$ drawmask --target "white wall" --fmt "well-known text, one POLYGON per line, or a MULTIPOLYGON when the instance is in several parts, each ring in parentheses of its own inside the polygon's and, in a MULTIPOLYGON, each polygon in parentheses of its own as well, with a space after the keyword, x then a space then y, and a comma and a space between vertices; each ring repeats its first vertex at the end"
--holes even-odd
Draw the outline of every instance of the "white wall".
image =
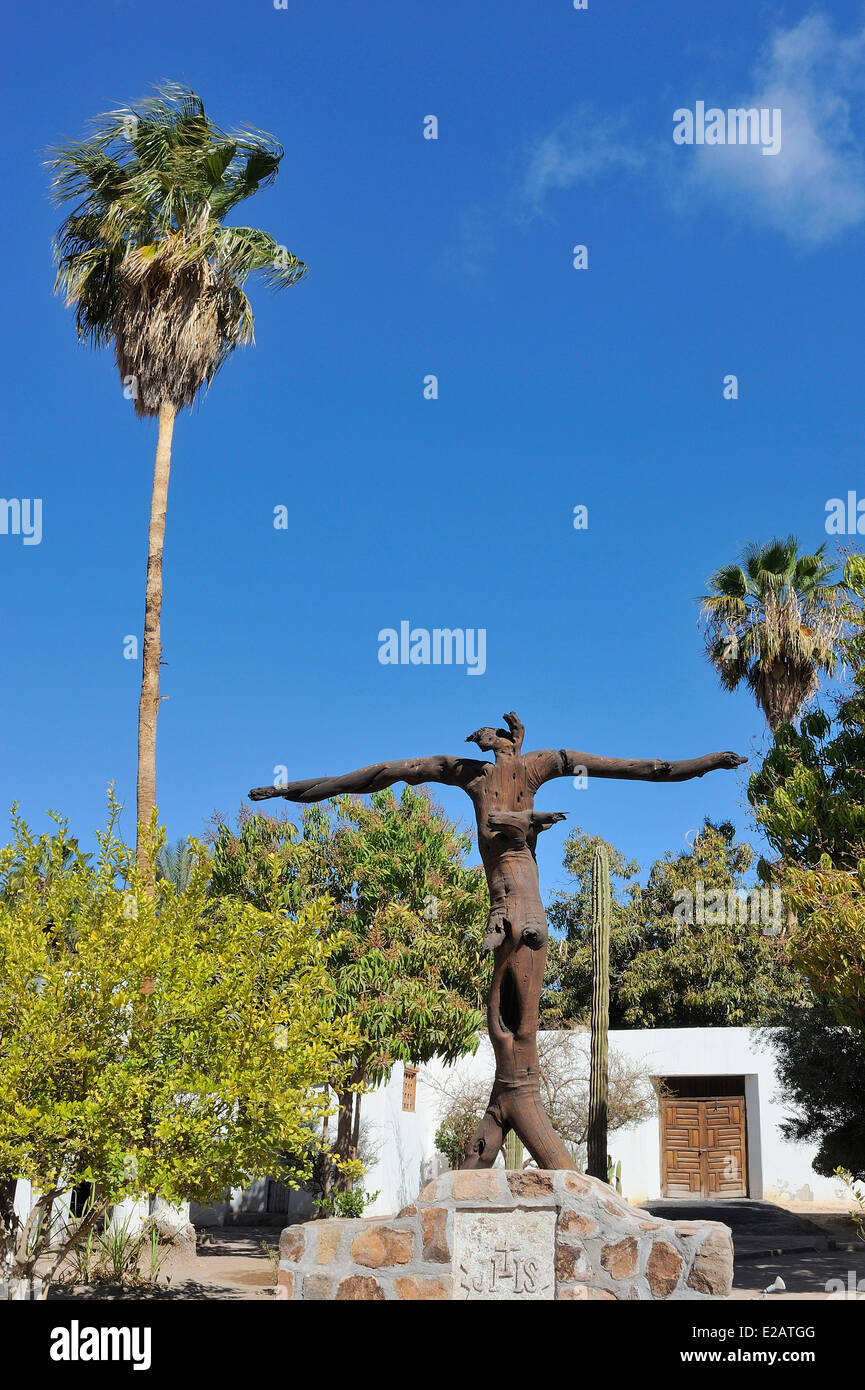
MULTIPOLYGON (((808 1200, 839 1201, 843 1196, 838 1181, 817 1176, 810 1165, 816 1147, 784 1140, 779 1127, 786 1113, 775 1071, 768 1030, 741 1028, 611 1030, 610 1050, 641 1065, 650 1076, 744 1075, 750 1197, 808 1200)), ((434 1136, 439 1122, 440 1094, 436 1088, 457 1070, 462 1078, 491 1079, 495 1067, 491 1048, 485 1036, 477 1054, 449 1069, 436 1061, 419 1072, 415 1113, 401 1111, 403 1068, 396 1065, 389 1084, 364 1097, 362 1115, 381 1151, 378 1162, 368 1170, 365 1185, 367 1192, 381 1191, 379 1198, 367 1210, 374 1215, 393 1214, 414 1199, 424 1182, 448 1165, 435 1151, 434 1136)), ((661 1197, 660 1124, 657 1114, 636 1128, 611 1134, 608 1148, 614 1162, 621 1160, 623 1194, 635 1203, 661 1197)))
MULTIPOLYGON (((785 1141, 779 1127, 788 1112, 779 1088, 768 1030, 741 1028, 704 1028, 618 1031, 610 1032, 610 1047, 644 1065, 652 1076, 744 1075, 750 1196, 754 1198, 796 1198, 808 1200, 807 1188, 816 1199, 835 1201, 841 1196, 838 1181, 817 1176, 810 1165, 817 1146, 785 1141)), ((609 1147, 614 1158, 622 1161, 622 1189, 631 1200, 647 1200, 661 1196, 660 1151, 660 1124, 657 1116, 633 1130, 612 1134, 609 1147)))

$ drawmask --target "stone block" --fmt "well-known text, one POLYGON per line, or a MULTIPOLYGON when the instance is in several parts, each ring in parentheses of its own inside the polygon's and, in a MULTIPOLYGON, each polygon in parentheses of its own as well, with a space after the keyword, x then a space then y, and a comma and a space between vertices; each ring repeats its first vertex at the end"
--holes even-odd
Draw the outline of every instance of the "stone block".
POLYGON ((376 1268, 408 1264, 412 1257, 413 1235, 411 1229, 400 1229, 376 1224, 360 1232, 353 1240, 351 1246, 351 1256, 356 1263, 367 1267, 376 1268))
POLYGON ((587 1279, 591 1272, 587 1255, 583 1246, 572 1244, 560 1244, 556 1250, 555 1263, 556 1282, 560 1284, 587 1279))
POLYGON ((646 1276, 654 1297, 667 1297, 676 1288, 683 1269, 683 1260, 675 1248, 666 1241, 658 1240, 652 1246, 646 1268, 646 1276))
POLYGON ((454 1298, 458 1300, 479 1299, 491 1301, 519 1298, 526 1300, 553 1299, 555 1295, 554 1241, 556 1213, 551 1211, 514 1208, 510 1210, 486 1211, 456 1211, 454 1219, 454 1298))
POLYGON ((343 1232, 343 1223, 339 1221, 322 1221, 315 1223, 318 1229, 317 1250, 317 1262, 321 1264, 330 1263, 335 1257, 341 1243, 343 1232))
POLYGON ((507 1176, 507 1181, 510 1192, 516 1197, 541 1197, 553 1194, 553 1186, 552 1175, 549 1171, 530 1170, 508 1171, 507 1176))
POLYGON ((570 1209, 565 1209, 560 1213, 558 1225, 558 1241, 577 1239, 595 1233, 598 1229, 598 1221, 570 1209))
POLYGON ((279 1254, 281 1259, 296 1263, 302 1259, 306 1245, 306 1234, 304 1225, 286 1227, 281 1234, 279 1244, 279 1254))
POLYGON ((384 1301, 385 1295, 383 1290, 377 1279, 371 1276, 363 1276, 353 1275, 340 1280, 336 1294, 336 1301, 384 1301))
POLYGON ((448 1209, 440 1207, 424 1208, 422 1213, 423 1259, 429 1262, 445 1262, 450 1260, 450 1250, 447 1239, 447 1227, 448 1209))
POLYGON ((618 1242, 604 1245, 601 1251, 601 1263, 614 1279, 622 1279, 630 1277, 636 1271, 638 1247, 636 1239, 632 1236, 618 1242))
POLYGON ((706 1235, 697 1251, 688 1280, 688 1286, 698 1292, 716 1297, 728 1297, 731 1291, 733 1275, 733 1250, 728 1228, 718 1225, 706 1235))
POLYGON ((455 1200, 480 1200, 496 1198, 499 1194, 499 1182, 498 1175, 495 1171, 471 1170, 466 1172, 458 1171, 452 1174, 452 1194, 455 1200))

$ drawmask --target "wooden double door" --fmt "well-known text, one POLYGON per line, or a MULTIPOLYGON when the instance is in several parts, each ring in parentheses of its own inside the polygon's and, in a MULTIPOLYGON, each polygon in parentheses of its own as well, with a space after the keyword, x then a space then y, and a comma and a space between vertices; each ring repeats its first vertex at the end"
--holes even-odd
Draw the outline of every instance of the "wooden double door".
POLYGON ((747 1196, 747 1171, 745 1105, 744 1096, 665 1098, 661 1100, 661 1143, 663 1196, 667 1198, 719 1199, 747 1196))

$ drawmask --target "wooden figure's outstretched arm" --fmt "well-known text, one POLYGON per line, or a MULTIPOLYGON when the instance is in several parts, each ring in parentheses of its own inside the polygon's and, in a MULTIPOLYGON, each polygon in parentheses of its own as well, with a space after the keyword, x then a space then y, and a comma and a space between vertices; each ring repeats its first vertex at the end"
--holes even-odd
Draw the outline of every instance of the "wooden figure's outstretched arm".
POLYGON ((580 775, 601 778, 658 782, 678 782, 700 777, 711 771, 736 768, 747 762, 746 758, 731 751, 715 752, 693 759, 674 761, 655 759, 644 760, 605 757, 568 749, 531 752, 525 755, 530 784, 535 789, 547 781, 559 777, 580 775))
POLYGON ((281 797, 294 802, 309 803, 321 801, 343 794, 365 794, 377 791, 402 781, 410 785, 434 782, 465 787, 488 765, 480 760, 461 758, 448 755, 434 755, 426 757, 383 762, 334 777, 312 778, 279 786, 265 786, 252 789, 248 794, 252 801, 281 797))

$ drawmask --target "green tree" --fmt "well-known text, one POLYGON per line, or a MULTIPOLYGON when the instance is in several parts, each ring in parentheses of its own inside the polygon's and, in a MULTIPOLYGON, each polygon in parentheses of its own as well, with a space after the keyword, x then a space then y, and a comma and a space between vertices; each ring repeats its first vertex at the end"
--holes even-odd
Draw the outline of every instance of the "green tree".
POLYGON ((541 1001, 541 1026, 548 1029, 588 1023, 592 989, 592 962, 590 929, 592 905, 592 866, 595 853, 600 848, 606 850, 610 867, 611 891, 610 958, 610 1028, 624 1027, 624 1019, 618 1005, 618 993, 623 970, 632 957, 639 938, 641 889, 638 863, 628 859, 610 843, 576 826, 566 839, 564 846, 564 867, 577 886, 571 891, 558 891, 547 907, 547 916, 554 933, 550 936, 544 992, 541 1001))
POLYGON ((240 898, 213 899, 207 892, 210 868, 204 846, 192 844, 193 865, 184 891, 162 878, 154 885, 116 834, 114 804, 93 866, 66 852, 66 827, 54 839, 55 870, 46 878, 42 870, 44 842, 14 813, 12 840, 0 853, 0 1250, 3 1275, 29 1279, 41 1259, 47 1285, 71 1249, 123 1198, 159 1193, 168 1202, 221 1200, 226 1189, 267 1173, 295 1186, 308 1174, 316 1129, 327 1106, 323 1082, 339 1083, 341 1062, 355 1043, 349 1021, 334 1011, 330 960, 340 936, 327 930, 334 910, 328 902, 309 902, 294 917, 284 912, 277 869, 259 906, 240 898), (92 1185, 96 1198, 85 1219, 69 1224, 59 1250, 47 1250, 57 1199, 80 1184, 92 1185), (14 1211, 15 1183, 23 1178, 32 1182, 38 1198, 24 1221, 14 1211), (280 1156, 301 1155, 290 1164, 280 1156))
POLYGON ((803 718, 799 732, 789 726, 778 729, 773 746, 749 783, 749 798, 757 823, 778 856, 779 865, 815 866, 827 855, 833 867, 853 872, 865 853, 865 557, 857 555, 848 558, 843 575, 848 597, 840 613, 847 626, 839 648, 849 675, 833 716, 819 708, 803 718))
POLYGON ((161 846, 156 856, 156 877, 169 879, 179 891, 185 889, 188 885, 194 859, 192 848, 187 839, 180 838, 171 843, 167 842, 161 846))
POLYGON ((841 1166, 860 1180, 865 1179, 865 1039, 861 1033, 839 1023, 834 1010, 822 1002, 796 1012, 784 1027, 772 1032, 778 1076, 787 1104, 793 1111, 782 1127, 790 1139, 816 1144, 818 1151, 813 1163, 814 1171, 829 1177, 841 1166))
POLYGON ((781 728, 761 767, 750 780, 749 795, 757 822, 779 859, 763 866, 764 876, 777 882, 797 921, 789 942, 790 954, 807 975, 818 997, 832 1005, 839 1019, 865 1034, 865 723, 865 556, 850 556, 843 571, 849 597, 844 612, 848 627, 841 645, 850 679, 838 698, 834 719, 819 709, 804 718, 799 733, 789 727, 781 728))
MULTIPOLYGON (((653 865, 642 892, 632 875, 635 867, 614 850, 616 874, 625 870, 625 889, 612 902, 610 1027, 659 1027, 764 1025, 777 1022, 783 1010, 803 997, 804 983, 789 959, 771 912, 771 898, 746 881, 753 856, 751 847, 736 840, 734 826, 706 821, 689 850, 664 856, 653 865)), ((551 992, 546 1018, 566 1018, 563 1003, 575 1021, 584 1018, 591 992, 591 952, 585 899, 589 880, 586 844, 568 845, 566 860, 579 869, 582 877, 571 901, 562 895, 555 908, 557 924, 566 931, 565 956, 559 964, 561 1001, 551 992)))
MULTIPOLYGON (((329 961, 335 1015, 350 1020, 363 1040, 352 1052, 348 1083, 338 1088, 337 1133, 331 1150, 342 1167, 334 1179, 337 1189, 348 1186, 358 1146, 363 1090, 386 1079, 397 1061, 418 1065, 438 1056, 450 1062, 475 1049, 483 1022, 483 998, 490 966, 481 949, 489 902, 482 871, 464 865, 472 840, 424 791, 406 787, 398 799, 390 789, 374 794, 368 801, 350 797, 304 809, 300 836, 290 821, 245 815, 236 833, 220 824, 215 832, 213 891, 238 892, 238 884, 255 883, 256 863, 272 859, 281 865, 281 890, 288 905, 298 893, 327 892, 338 906, 334 927, 340 942, 329 961)), ((326 1173, 322 1185, 327 1193, 332 1175, 326 1173)))
POLYGON ((767 1025, 777 1023, 784 1011, 804 998, 804 982, 785 950, 781 902, 748 878, 754 855, 750 846, 736 840, 733 824, 707 821, 687 852, 665 855, 651 870, 643 902, 646 912, 641 948, 624 973, 620 994, 629 1025, 642 1027, 767 1025))
POLYGON ((156 739, 161 651, 162 560, 173 429, 176 414, 191 405, 238 345, 253 342, 254 316, 243 285, 256 272, 275 290, 295 284, 306 273, 306 266, 264 231, 224 223, 239 203, 275 180, 284 151, 272 137, 254 129, 227 134, 209 119, 200 96, 176 84, 165 84, 152 99, 99 116, 86 139, 61 144, 51 152, 52 194, 59 204, 74 203, 56 238, 57 289, 75 311, 78 340, 99 347, 113 345, 119 374, 139 416, 158 418, 158 438, 151 500, 138 735, 137 820, 148 828, 156 801, 156 739))
POLYGON ((782 725, 793 723, 817 691, 821 674, 833 675, 837 665, 836 646, 840 631, 839 606, 841 594, 837 583, 832 582, 835 566, 824 558, 825 545, 812 554, 800 554, 795 536, 776 538, 766 545, 750 543, 743 549, 742 562, 722 566, 708 580, 709 593, 700 600, 708 655, 725 689, 733 691, 743 683, 751 690, 773 733, 782 725))
POLYGON ((865 556, 849 555, 843 572, 847 595, 843 611, 846 627, 841 647, 847 678, 832 715, 820 708, 803 718, 799 733, 787 725, 777 730, 774 745, 750 781, 749 796, 756 820, 778 858, 763 865, 763 876, 777 884, 792 915, 787 947, 792 961, 807 976, 814 995, 814 1007, 795 1014, 776 1037, 783 1079, 797 1108, 790 1133, 819 1142, 816 1171, 830 1173, 838 1166, 865 1177, 865 1136, 862 1081, 865 1059, 865 556))

